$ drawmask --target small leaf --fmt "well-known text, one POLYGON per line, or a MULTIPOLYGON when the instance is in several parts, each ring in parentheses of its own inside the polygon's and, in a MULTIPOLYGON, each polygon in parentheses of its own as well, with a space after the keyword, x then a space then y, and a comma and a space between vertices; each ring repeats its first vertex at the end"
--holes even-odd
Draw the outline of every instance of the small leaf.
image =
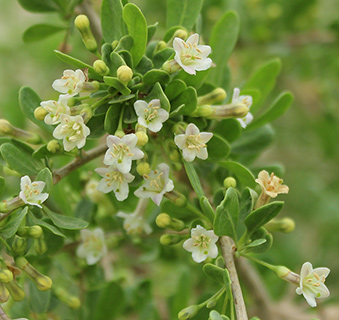
POLYGON ((43 210, 56 226, 63 229, 72 230, 78 230, 86 228, 88 226, 88 222, 85 221, 77 218, 66 216, 59 214, 57 214, 53 212, 46 207, 44 205, 43 210))
POLYGON ((203 267, 203 270, 205 274, 215 281, 222 285, 224 285, 224 277, 225 269, 217 266, 210 263, 206 263, 203 267))
POLYGON ((228 156, 230 152, 230 146, 226 140, 217 134, 214 133, 210 141, 208 141, 207 145, 208 155, 208 159, 212 161, 218 161, 223 160, 228 157, 228 156))
POLYGON ((255 203, 256 200, 258 196, 256 192, 253 190, 247 187, 246 187, 242 193, 241 195, 240 202, 240 208, 239 217, 240 221, 244 221, 244 220, 252 211, 254 207, 255 203))
POLYGON ((205 197, 204 192, 201 185, 200 180, 194 167, 192 163, 191 162, 187 162, 183 160, 183 162, 185 169, 186 173, 193 188, 198 198, 205 197))
POLYGON ((154 99, 159 99, 160 101, 161 108, 167 111, 168 112, 170 111, 170 107, 171 107, 170 103, 161 86, 159 82, 157 82, 154 86, 152 90, 147 97, 147 102, 149 102, 154 99))
POLYGON ((173 100, 174 99, 182 93, 187 87, 185 82, 179 79, 174 79, 176 80, 172 80, 167 86, 165 90, 165 93, 169 100, 173 100))
POLYGON ((189 115, 193 112, 194 112, 197 106, 197 94, 196 90, 192 87, 189 87, 183 91, 178 97, 173 100, 171 104, 172 108, 171 111, 175 110, 176 109, 181 105, 185 105, 178 113, 178 114, 189 115))
POLYGON ((49 193, 53 185, 53 179, 51 171, 47 168, 44 168, 38 173, 35 179, 35 181, 41 181, 45 182, 45 187, 43 191, 49 193))
POLYGON ((153 66, 153 64, 151 60, 147 57, 145 56, 144 55, 137 66, 136 65, 135 71, 143 75, 149 71, 152 70, 153 66))
POLYGON ((0 196, 1 198, 5 189, 5 180, 1 175, 0 178, 0 196))
POLYGON ((49 12, 58 11, 58 7, 53 0, 18 0, 18 1, 23 8, 28 11, 33 12, 39 13, 42 12, 49 12))
POLYGON ((130 94, 125 96, 123 95, 119 96, 116 98, 112 99, 107 103, 112 104, 119 104, 123 102, 125 102, 129 100, 130 100, 135 97, 135 94, 130 94))
POLYGON ((133 38, 134 42, 132 47, 130 51, 133 58, 133 62, 136 67, 144 54, 146 49, 147 39, 147 24, 145 18, 142 13, 140 9, 135 5, 131 3, 127 3, 123 8, 123 18, 127 26, 128 31, 129 35, 133 38))
POLYGON ((212 310, 209 315, 209 320, 229 320, 229 317, 225 316, 226 315, 221 316, 216 310, 212 310))
POLYGON ((221 161, 223 162, 219 162, 219 165, 228 169, 239 181, 243 186, 247 186, 254 189, 257 185, 255 181, 255 178, 251 172, 245 167, 239 163, 231 161, 221 161))
POLYGON ((23 209, 20 208, 13 212, 6 218, 6 222, 3 228, 0 229, 0 233, 3 237, 7 238, 11 238, 16 233, 25 217, 28 211, 28 206, 23 209))
POLYGON ((121 66, 126 65, 126 64, 123 58, 116 52, 112 52, 110 55, 111 65, 111 73, 115 78, 117 74, 117 69, 121 66))
POLYGON ((156 83, 158 82, 162 84, 165 84, 169 82, 170 81, 170 77, 168 73, 162 70, 154 69, 145 73, 143 77, 143 82, 145 85, 152 86, 156 83))
POLYGON ((45 221, 41 219, 36 218, 31 212, 29 215, 29 216, 33 223, 40 226, 45 228, 52 232, 54 234, 61 237, 66 238, 66 236, 57 228, 45 221))
POLYGON ((104 78, 104 82, 111 87, 115 88, 116 89, 124 95, 129 95, 131 91, 128 87, 126 87, 124 83, 121 82, 118 78, 114 77, 105 76, 104 78))
POLYGON ((106 114, 104 125, 105 131, 110 134, 114 134, 116 131, 118 127, 119 123, 119 118, 122 111, 122 105, 120 104, 113 104, 108 110, 106 114))
POLYGON ((256 243, 256 241, 261 240, 265 240, 265 241, 258 245, 254 246, 246 246, 240 251, 247 253, 254 253, 259 254, 264 253, 270 249, 273 243, 273 238, 272 234, 267 231, 263 226, 256 231, 252 234, 251 238, 252 242, 250 243, 256 243))
POLYGON ((218 134, 228 141, 228 142, 232 142, 238 139, 241 135, 243 130, 239 122, 235 119, 224 119, 220 121, 219 120, 216 126, 214 127, 213 132, 218 134))
POLYGON ((152 58, 154 65, 155 68, 161 68, 165 61, 167 61, 175 52, 173 48, 165 48, 155 53, 152 58))
POLYGON ((132 70, 134 67, 134 62, 132 56, 130 52, 126 50, 121 50, 118 52, 119 54, 123 59, 126 63, 126 65, 130 67, 132 70))
POLYGON ((59 32, 64 31, 68 28, 64 27, 46 24, 36 24, 26 29, 23 35, 23 41, 27 43, 32 42, 39 41, 59 32))
POLYGON ((245 248, 252 248, 260 245, 268 241, 265 239, 257 239, 253 241, 249 244, 244 247, 245 248))
POLYGON ((224 199, 221 204, 217 207, 216 212, 214 223, 214 231, 216 235, 221 236, 230 236, 236 242, 236 229, 238 221, 239 215, 239 202, 237 193, 234 188, 228 188, 224 199))
POLYGON ((174 26, 180 26, 184 27, 189 31, 192 29, 198 17, 203 4, 203 0, 167 0, 167 21, 166 23, 167 29, 174 26))
POLYGON ((101 7, 101 24, 103 35, 105 42, 111 43, 115 40, 120 40, 120 38, 124 36, 127 32, 126 26, 123 20, 123 8, 121 0, 103 0, 101 7))
POLYGON ((215 213, 212 206, 209 201, 206 197, 201 197, 200 200, 200 206, 203 212, 210 221, 213 221, 215 216, 215 213))
POLYGON ((249 239, 253 232, 254 232, 262 226, 269 222, 272 219, 280 212, 284 204, 284 202, 280 202, 277 201, 270 203, 263 206, 255 210, 248 215, 244 222, 247 228, 247 232, 249 239))
POLYGON ((147 42, 150 42, 154 35, 158 26, 158 22, 154 23, 156 24, 150 25, 147 27, 147 42))

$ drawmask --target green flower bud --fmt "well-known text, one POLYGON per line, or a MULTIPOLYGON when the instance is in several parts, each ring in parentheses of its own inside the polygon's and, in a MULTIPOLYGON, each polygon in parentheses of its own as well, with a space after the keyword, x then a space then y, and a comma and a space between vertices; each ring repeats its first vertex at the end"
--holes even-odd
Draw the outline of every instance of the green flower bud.
POLYGON ((137 144, 139 146, 143 146, 147 143, 149 139, 147 133, 142 131, 139 131, 135 132, 135 134, 136 135, 138 139, 137 144))
POLYGON ((35 239, 37 239, 41 237, 43 233, 43 231, 41 227, 37 225, 29 227, 26 233, 28 237, 35 239))
POLYGON ((7 302, 10 297, 10 293, 9 292, 5 286, 5 284, 0 282, 0 303, 4 303, 7 302))
POLYGON ((5 284, 6 287, 10 294, 13 299, 13 300, 18 301, 22 301, 25 297, 25 293, 23 289, 18 285, 16 281, 13 280, 12 282, 5 284))
POLYGON ((288 217, 281 219, 273 219, 264 226, 270 231, 273 232, 279 232, 288 233, 294 231, 295 227, 295 223, 294 220, 288 217))
POLYGON ((186 30, 182 29, 177 29, 179 30, 176 30, 173 36, 173 38, 177 37, 183 39, 181 40, 185 40, 188 36, 188 34, 186 30))
POLYGON ((163 49, 167 48, 167 43, 163 41, 159 41, 159 42, 155 48, 154 53, 155 53, 163 49))
POLYGON ((6 269, 0 269, 0 282, 3 283, 8 283, 12 281, 13 279, 13 274, 10 270, 6 269))
POLYGON ((0 119, 0 135, 4 135, 11 134, 13 130, 14 127, 10 124, 10 122, 4 119, 0 119))
POLYGON ((127 85, 130 80, 131 80, 133 76, 133 72, 131 68, 125 65, 121 66, 117 69, 117 77, 120 81, 126 85, 127 85))
POLYGON ((19 257, 15 259, 15 261, 16 265, 25 272, 28 276, 35 284, 40 291, 45 291, 49 290, 52 286, 52 280, 48 277, 44 275, 39 272, 31 265, 29 263, 24 257, 19 257))
POLYGON ((56 140, 52 140, 48 142, 47 146, 47 150, 51 153, 55 154, 60 152, 61 150, 62 152, 62 147, 59 141, 56 140))
POLYGON ((37 107, 34 111, 34 116, 37 120, 42 121, 43 121, 45 117, 48 113, 48 111, 44 109, 45 108, 38 106, 40 107, 37 107))
POLYGON ((81 304, 80 299, 78 297, 72 296, 71 296, 66 303, 68 307, 70 307, 72 309, 76 309, 80 308, 81 304))
POLYGON ((160 243, 165 246, 174 245, 178 243, 183 240, 183 236, 182 235, 174 234, 165 234, 160 237, 160 243))
POLYGON ((212 107, 209 105, 199 105, 201 106, 197 106, 196 110, 191 114, 191 116, 196 117, 207 117, 211 115, 212 113, 212 107))
POLYGON ((172 150, 169 156, 170 160, 175 161, 175 162, 180 160, 180 154, 177 150, 173 150, 173 152, 172 150))
POLYGON ((112 46, 112 50, 116 50, 114 49, 118 46, 119 42, 118 40, 114 40, 111 45, 112 46))
POLYGON ((173 59, 172 60, 168 60, 162 65, 161 69, 162 69, 170 74, 174 73, 180 70, 181 70, 181 66, 173 59))
POLYGON ((47 250, 47 246, 45 240, 41 238, 37 239, 34 239, 34 248, 37 254, 40 255, 44 254, 47 250))
POLYGON ((226 179, 225 177, 223 184, 226 189, 231 188, 229 187, 235 188, 237 184, 236 180, 232 177, 227 177, 226 179))
POLYGON ((166 213, 162 213, 158 215, 155 222, 156 222, 157 226, 161 228, 166 228, 171 229, 177 231, 183 231, 181 230, 185 229, 185 223, 182 221, 171 217, 167 214, 166 213))
POLYGON ((150 173, 151 169, 150 170, 150 165, 146 162, 141 162, 137 165, 136 169, 139 175, 143 176, 145 173, 146 175, 150 173))
POLYGON ((88 18, 84 15, 81 15, 77 16, 74 22, 76 28, 78 29, 81 34, 83 42, 84 43, 86 48, 91 52, 96 52, 97 50, 97 44, 95 39, 90 28, 90 23, 88 18))
POLYGON ((82 88, 83 91, 88 91, 95 92, 99 90, 100 88, 100 83, 97 81, 93 81, 91 82, 87 82, 83 83, 82 88))
POLYGON ((103 60, 96 60, 93 64, 94 71, 99 74, 103 76, 105 76, 109 74, 110 72, 110 70, 106 64, 103 60))
POLYGON ((198 312, 201 308, 199 305, 193 305, 181 310, 178 314, 178 319, 181 320, 187 320, 193 318, 198 312))
POLYGON ((243 104, 240 104, 235 106, 231 105, 223 106, 211 106, 212 110, 212 113, 207 117, 210 119, 219 119, 238 118, 242 118, 246 116, 249 110, 247 106, 243 104))
POLYGON ((198 106, 215 104, 216 103, 221 102, 225 99, 227 95, 225 90, 221 88, 216 88, 211 92, 203 96, 198 97, 198 106))
POLYGON ((25 253, 27 249, 27 243, 26 239, 17 236, 16 235, 12 244, 12 248, 15 254, 17 255, 21 255, 25 254, 25 253))
POLYGON ((295 284, 298 285, 300 284, 300 276, 297 274, 288 269, 287 267, 283 266, 271 266, 270 269, 280 278, 284 280, 295 284))
POLYGON ((91 107, 86 107, 81 110, 80 115, 84 119, 84 123, 87 123, 93 116, 93 111, 91 107))
POLYGON ((78 309, 81 305, 79 298, 69 295, 69 293, 64 289, 59 287, 54 290, 55 295, 57 296, 59 300, 63 302, 69 307, 73 309, 78 309))
POLYGON ((177 206, 181 207, 186 205, 187 201, 186 197, 182 194, 176 191, 170 191, 165 194, 165 198, 166 197, 177 206))

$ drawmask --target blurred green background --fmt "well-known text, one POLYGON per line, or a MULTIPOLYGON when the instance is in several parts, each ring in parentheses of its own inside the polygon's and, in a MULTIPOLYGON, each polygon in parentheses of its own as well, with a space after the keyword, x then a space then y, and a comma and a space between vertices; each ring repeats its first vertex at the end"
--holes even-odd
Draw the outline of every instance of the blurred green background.
MULTIPOLYGON (((290 90, 296 96, 293 105, 285 115, 274 123, 276 131, 276 142, 255 162, 259 167, 269 163, 282 163, 285 169, 284 181, 290 188, 290 194, 281 197, 286 203, 281 216, 289 216, 296 220, 296 229, 292 234, 276 236, 273 248, 264 257, 269 262, 286 265, 297 272, 305 261, 311 261, 314 267, 326 266, 332 269, 327 284, 332 294, 328 302, 338 302, 339 284, 339 141, 338 110, 339 92, 338 87, 339 61, 338 57, 339 47, 338 41, 339 33, 339 2, 335 0, 206 0, 202 11, 201 22, 202 34, 206 43, 212 26, 226 10, 232 9, 238 12, 241 18, 241 29, 238 43, 229 63, 232 71, 232 87, 242 86, 256 67, 273 57, 279 57, 282 61, 282 68, 273 97, 283 90, 290 90)), ((0 49, 1 70, 0 81, 0 117, 7 119, 17 126, 29 129, 34 128, 34 124, 26 122, 20 111, 18 103, 18 89, 25 84, 31 87, 45 100, 57 98, 57 94, 51 87, 52 82, 60 76, 66 66, 54 55, 53 50, 58 48, 64 37, 62 32, 40 42, 24 43, 22 37, 24 30, 33 24, 48 22, 63 25, 63 21, 55 14, 35 14, 27 12, 15 1, 3 1, 1 2, 0 21, 0 32, 1 36, 0 49)), ((161 39, 165 28, 165 1, 152 0, 132 1, 141 7, 149 24, 160 22, 155 38, 161 39)), ((88 55, 83 48, 79 34, 75 31, 70 38, 70 53, 89 62, 94 58, 88 55)), ((269 287, 277 298, 288 287, 271 273, 264 270, 267 282, 275 283, 269 287)), ((164 265, 158 277, 168 272, 168 267, 164 265)), ((94 7, 100 9, 100 1, 93 0, 94 7)))

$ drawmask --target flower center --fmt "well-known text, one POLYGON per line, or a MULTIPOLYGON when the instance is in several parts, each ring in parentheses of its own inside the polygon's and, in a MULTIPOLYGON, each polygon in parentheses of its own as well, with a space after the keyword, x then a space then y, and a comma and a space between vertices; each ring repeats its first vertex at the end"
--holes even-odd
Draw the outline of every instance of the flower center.
POLYGON ((201 60, 200 54, 202 53, 200 49, 198 49, 196 44, 192 45, 192 44, 188 42, 189 43, 184 42, 185 49, 183 49, 180 55, 182 63, 185 65, 189 65, 194 63, 196 59, 197 60, 201 60))
POLYGON ((125 145, 120 143, 121 144, 114 144, 112 145, 113 151, 110 152, 113 157, 117 159, 118 163, 122 163, 122 160, 125 155, 126 155, 129 157, 133 156, 134 154, 130 152, 130 151, 129 147, 125 145))
POLYGON ((316 273, 312 274, 304 278, 303 283, 304 286, 308 287, 311 291, 315 292, 317 297, 319 297, 322 295, 318 292, 315 291, 317 291, 317 288, 322 285, 320 284, 325 282, 325 278, 324 274, 320 279, 320 276, 316 273))
POLYGON ((204 252, 204 254, 208 254, 208 248, 211 242, 211 239, 205 235, 203 234, 199 236, 192 236, 193 239, 195 239, 194 247, 200 247, 204 252))
POLYGON ((164 179, 162 178, 163 174, 162 170, 160 173, 158 170, 154 170, 154 173, 151 173, 150 176, 146 174, 143 175, 146 180, 146 183, 149 185, 146 187, 144 187, 144 190, 161 193, 163 191, 164 187, 164 179))
POLYGON ((105 175, 106 177, 105 182, 106 182, 108 187, 112 187, 111 186, 114 181, 117 181, 118 183, 118 189, 117 187, 116 192, 119 192, 119 188, 120 186, 123 182, 123 174, 121 172, 117 171, 112 171, 114 172, 106 173, 105 175))
POLYGON ((200 134, 196 135, 189 135, 186 140, 186 144, 188 149, 196 149, 198 152, 200 148, 206 147, 206 144, 202 144, 200 140, 200 134))
POLYGON ((147 124, 148 124, 157 116, 158 112, 157 110, 161 107, 157 106, 153 106, 155 105, 152 103, 150 103, 147 108, 144 109, 144 117, 147 124))

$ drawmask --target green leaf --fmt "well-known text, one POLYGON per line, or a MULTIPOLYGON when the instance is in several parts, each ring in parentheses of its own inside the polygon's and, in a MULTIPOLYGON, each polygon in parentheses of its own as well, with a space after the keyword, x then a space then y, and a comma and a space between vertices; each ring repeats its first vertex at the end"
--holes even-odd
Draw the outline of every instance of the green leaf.
POLYGON ((29 304, 32 312, 39 314, 46 313, 48 310, 51 300, 52 291, 51 290, 45 291, 40 291, 32 281, 29 281, 29 304))
POLYGON ((203 270, 206 275, 215 281, 222 285, 224 285, 224 277, 225 269, 217 266, 210 263, 206 263, 203 267, 203 270))
POLYGON ((1 175, 0 178, 0 196, 1 198, 3 194, 5 189, 5 180, 1 175))
POLYGON ((174 26, 183 26, 189 31, 192 29, 200 13, 201 7, 202 9, 203 0, 167 0, 167 18, 166 25, 167 29, 174 26))
POLYGON ((114 77, 105 76, 104 78, 104 82, 111 87, 115 88, 116 89, 124 95, 129 95, 131 91, 128 87, 126 87, 124 83, 121 82, 118 78, 114 77))
POLYGON ((293 95, 289 92, 284 92, 279 95, 268 110, 261 116, 248 125, 247 129, 254 129, 264 125, 275 120, 284 114, 289 108, 293 101, 293 95))
POLYGON ((255 210, 248 215, 244 222, 247 228, 247 233, 249 238, 253 232, 254 232, 262 226, 269 222, 272 219, 278 215, 284 204, 284 202, 280 202, 276 201, 265 205, 255 210))
POLYGON ((221 316, 216 310, 212 310, 209 315, 209 320, 229 320, 229 317, 225 316, 226 315, 221 316))
POLYGON ((45 228, 52 232, 54 234, 61 237, 66 238, 66 237, 60 230, 49 223, 41 219, 36 218, 31 212, 29 215, 29 216, 33 223, 40 226, 45 228))
POLYGON ((91 118, 86 125, 90 130, 90 135, 86 138, 91 139, 95 139, 100 137, 104 135, 105 134, 104 125, 105 117, 105 113, 98 115, 91 118))
POLYGON ((111 73, 115 78, 117 74, 117 69, 121 66, 126 65, 126 64, 123 58, 116 52, 112 52, 110 55, 111 64, 112 68, 111 73))
POLYGON ((161 108, 167 111, 168 112, 170 111, 170 107, 171 107, 170 103, 161 86, 159 82, 157 82, 154 86, 152 90, 147 97, 147 102, 149 102, 154 99, 159 99, 160 101, 161 108))
POLYGON ((35 179, 35 181, 41 181, 45 182, 45 187, 43 190, 43 192, 45 192, 49 193, 53 185, 53 179, 51 171, 47 168, 44 168, 38 173, 35 179))
POLYGON ((182 93, 187 87, 185 82, 179 79, 175 79, 170 82, 165 89, 165 93, 169 100, 173 100, 174 99, 182 93))
POLYGON ((266 242, 268 241, 265 239, 257 239, 253 241, 249 244, 244 247, 245 248, 251 248, 259 246, 265 243, 266 242))
POLYGON ((271 125, 268 124, 264 126, 250 131, 245 130, 242 136, 234 142, 231 146, 231 154, 256 154, 260 152, 269 146, 273 142, 274 138, 274 131, 271 125))
POLYGON ((219 162, 219 165, 228 169, 237 179, 243 186, 247 186, 254 189, 257 185, 255 181, 255 178, 251 172, 245 167, 239 163, 232 161, 222 161, 224 162, 219 162))
POLYGON ((145 56, 144 55, 137 66, 136 65, 135 71, 143 75, 147 72, 153 69, 153 64, 151 60, 147 57, 145 56))
POLYGON ((208 159, 212 161, 218 161, 223 160, 228 157, 228 156, 230 152, 230 146, 226 140, 222 137, 217 134, 214 133, 210 141, 208 141, 207 145, 208 155, 208 159))
POLYGON ((130 67, 132 70, 134 67, 133 60, 132 56, 130 52, 126 50, 121 50, 118 52, 126 63, 126 65, 130 67))
POLYGON ((260 67, 250 78, 246 84, 243 89, 244 90, 254 89, 259 91, 261 95, 261 99, 256 103, 254 102, 251 107, 251 113, 255 114, 258 110, 262 103, 275 85, 276 79, 280 71, 281 67, 281 63, 279 59, 273 59, 268 62, 260 67))
POLYGON ((10 143, 6 143, 1 145, 0 150, 2 156, 9 166, 12 169, 23 175, 31 175, 33 176, 37 174, 39 170, 43 168, 42 161, 33 159, 30 153, 21 148, 21 150, 17 147, 10 143))
POLYGON ((173 48, 165 48, 155 53, 152 58, 154 65, 155 68, 161 68, 165 61, 167 61, 175 52, 173 48))
POLYGON ((210 72, 208 76, 208 81, 216 86, 223 87, 222 84, 226 82, 223 80, 224 72, 219 71, 227 67, 227 62, 232 52, 237 40, 239 31, 240 24, 238 14, 232 11, 227 11, 222 17, 216 24, 211 31, 211 35, 209 45, 211 46, 212 50, 210 57, 216 65, 216 68, 211 68, 210 72))
POLYGON ((101 24, 103 35, 105 42, 111 43, 115 40, 119 40, 127 33, 126 26, 123 20, 123 8, 121 0, 103 0, 101 7, 101 24))
POLYGON ((115 66, 112 62, 110 58, 110 56, 112 52, 113 51, 112 46, 110 43, 106 43, 102 45, 101 49, 101 53, 102 59, 105 63, 109 69, 110 71, 109 75, 113 75, 114 76, 116 75, 116 71, 115 66))
POLYGON ((239 202, 237 193, 234 188, 228 188, 224 199, 221 203, 216 210, 216 215, 214 221, 214 231, 216 235, 221 236, 229 236, 236 242, 237 237, 236 234, 236 229, 238 221, 239 215, 239 202))
POLYGON ((35 118, 34 113, 35 109, 40 106, 41 100, 40 98, 34 90, 28 87, 22 87, 19 92, 19 102, 21 109, 27 118, 31 120, 34 123, 43 129, 49 131, 47 132, 51 132, 55 129, 53 127, 48 125, 43 122, 45 121, 40 121, 35 118))
POLYGON ((187 162, 183 160, 183 162, 185 169, 186 173, 193 188, 198 198, 205 197, 204 192, 202 188, 200 180, 196 171, 192 163, 193 162, 187 162))
POLYGON ((143 83, 149 86, 153 86, 154 84, 158 82, 164 85, 170 81, 170 77, 168 73, 162 70, 154 69, 145 73, 143 77, 143 83))
POLYGON ((53 212, 46 207, 44 205, 43 210, 56 226, 63 229, 72 230, 78 230, 86 228, 88 226, 88 222, 85 221, 77 218, 66 216, 59 214, 57 214, 53 212))
POLYGON ((158 26, 158 22, 156 22, 156 23, 147 27, 147 42, 150 42, 154 35, 158 26))
POLYGON ((203 212, 210 221, 213 221, 215 216, 215 213, 213 208, 206 196, 200 198, 200 206, 203 212))
POLYGON ((127 26, 129 35, 133 38, 134 42, 132 47, 130 51, 133 58, 133 62, 136 67, 144 54, 146 49, 147 39, 147 24, 145 18, 142 13, 140 9, 135 5, 131 3, 129 3, 123 7, 123 18, 127 26))
POLYGON ((180 79, 185 82, 187 86, 190 86, 195 88, 196 89, 200 88, 204 81, 210 71, 210 69, 202 71, 198 71, 196 75, 191 75, 189 74, 183 70, 179 71, 177 75, 176 74, 175 79, 180 79))
POLYGON ((256 199, 258 198, 257 193, 253 190, 247 187, 246 187, 242 193, 241 195, 240 202, 240 208, 239 217, 240 221, 244 221, 244 220, 252 211, 254 207, 256 199))
POLYGON ((185 206, 181 207, 179 207, 174 204, 170 201, 162 201, 161 204, 161 212, 167 213, 169 215, 174 218, 180 219, 181 220, 185 222, 191 222, 196 216, 195 214, 188 210, 187 210, 185 206))
POLYGON ((264 227, 261 227, 251 235, 251 239, 252 241, 249 245, 240 250, 243 251, 247 253, 253 253, 260 254, 265 252, 269 250, 271 247, 273 243, 273 238, 272 234, 267 231, 264 227), (258 245, 251 246, 252 243, 256 244, 258 245), (261 242, 261 244, 257 243, 261 242))
POLYGON ((122 104, 113 104, 108 110, 106 114, 104 125, 105 131, 110 134, 114 134, 116 131, 118 127, 119 123, 119 118, 122 111, 122 104))
POLYGON ((220 121, 219 120, 216 126, 214 127, 213 132, 218 134, 228 141, 228 142, 232 142, 238 139, 241 135, 243 130, 239 122, 235 119, 224 119, 220 121))
POLYGON ((124 50, 125 50, 129 51, 132 47, 134 42, 133 38, 129 35, 125 35, 119 40, 118 44, 114 49, 114 51, 118 52, 124 50))
POLYGON ((58 11, 58 7, 53 0, 19 0, 18 1, 23 8, 28 11, 33 12, 39 13, 42 12, 49 12, 58 11))
POLYGON ((67 29, 67 27, 64 27, 46 24, 36 24, 26 29, 23 35, 23 41, 27 43, 32 42, 39 41, 48 37, 56 33, 63 31, 67 29))
POLYGON ((0 229, 0 233, 3 237, 7 238, 11 238, 16 233, 25 217, 28 211, 28 206, 23 209, 20 208, 13 212, 6 218, 6 222, 4 226, 0 229))
POLYGON ((189 115, 193 112, 194 112, 197 106, 197 93, 194 87, 189 87, 183 91, 179 96, 172 101, 171 106, 172 106, 171 111, 175 110, 176 109, 182 105, 184 105, 184 107, 183 107, 178 114, 189 115))

